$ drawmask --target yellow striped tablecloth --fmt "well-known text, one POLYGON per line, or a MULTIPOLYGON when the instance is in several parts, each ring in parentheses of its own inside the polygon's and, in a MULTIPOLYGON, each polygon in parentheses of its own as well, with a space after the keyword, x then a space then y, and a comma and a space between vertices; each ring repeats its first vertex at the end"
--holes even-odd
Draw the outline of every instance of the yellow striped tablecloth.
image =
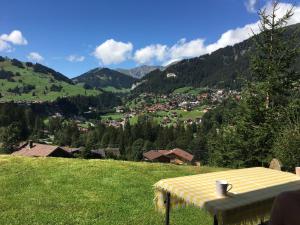
POLYGON ((260 167, 255 168, 239 169, 188 176, 161 180, 154 185, 155 191, 155 204, 158 211, 165 212, 165 206, 164 202, 166 198, 166 193, 169 192, 171 196, 171 207, 176 207, 188 205, 194 205, 198 207, 206 209, 211 215, 217 217, 219 224, 224 225, 257 224, 262 219, 268 219, 274 198, 283 191, 287 191, 300 190, 300 178, 294 174, 260 167), (220 198, 216 196, 216 180, 227 180, 233 187, 228 196, 220 198))

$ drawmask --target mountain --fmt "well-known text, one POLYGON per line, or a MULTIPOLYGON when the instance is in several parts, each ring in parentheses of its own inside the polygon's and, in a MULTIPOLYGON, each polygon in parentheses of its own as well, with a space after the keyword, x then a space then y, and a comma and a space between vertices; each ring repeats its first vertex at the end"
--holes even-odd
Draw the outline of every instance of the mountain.
MULTIPOLYGON (((187 86, 198 87, 206 87, 229 88, 233 89, 240 88, 242 83, 241 80, 245 78, 249 77, 249 68, 250 56, 254 48, 253 38, 244 41, 233 46, 228 46, 218 50, 210 54, 207 54, 196 58, 186 59, 169 66, 164 70, 155 70, 144 76, 133 91, 136 93, 148 92, 161 93, 171 92, 178 88, 187 86)), ((287 39, 292 31, 300 31, 300 24, 290 26, 285 29, 287 39)), ((298 71, 300 71, 300 57, 295 66, 298 71)), ((298 35, 299 39, 300 44, 300 35, 298 35)))
POLYGON ((79 76, 72 79, 75 83, 81 83, 85 85, 86 86, 84 87, 101 89, 110 87, 116 89, 127 89, 131 88, 132 84, 136 82, 138 80, 137 79, 130 76, 114 70, 112 70, 108 68, 97 68, 92 70, 91 70, 79 76))
POLYGON ((16 101, 52 101, 59 97, 72 96, 80 94, 83 95, 94 95, 102 92, 95 90, 87 90, 81 85, 75 85, 72 80, 71 80, 62 74, 50 68, 38 63, 34 64, 30 62, 22 62, 16 59, 5 58, 0 56, 0 102, 13 100, 16 101))
POLYGON ((117 69, 117 71, 139 79, 143 77, 147 74, 157 69, 162 70, 165 68, 162 66, 153 66, 144 65, 130 69, 117 69))

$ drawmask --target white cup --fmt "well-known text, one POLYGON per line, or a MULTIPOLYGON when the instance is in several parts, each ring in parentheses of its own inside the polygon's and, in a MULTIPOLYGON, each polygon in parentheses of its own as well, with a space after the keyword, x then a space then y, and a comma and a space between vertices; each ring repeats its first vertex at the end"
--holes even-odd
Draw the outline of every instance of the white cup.
POLYGON ((227 195, 227 194, 232 188, 233 187, 231 183, 230 185, 226 180, 217 180, 216 183, 216 193, 218 197, 223 197, 227 195), (227 188, 230 187, 229 189, 227 188))
POLYGON ((295 167, 295 172, 297 176, 300 176, 300 167, 295 167))

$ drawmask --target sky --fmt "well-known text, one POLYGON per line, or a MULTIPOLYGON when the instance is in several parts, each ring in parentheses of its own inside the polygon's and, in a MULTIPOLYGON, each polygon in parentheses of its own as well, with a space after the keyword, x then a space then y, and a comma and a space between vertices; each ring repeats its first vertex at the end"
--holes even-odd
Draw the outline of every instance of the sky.
MULTIPOLYGON (((270 8, 270 0, 133 0, 31 0, 21 1, 12 0, 0 2, 0 55, 25 61, 39 62, 56 70, 71 78, 96 67, 123 68, 131 68, 141 65, 165 65, 181 59, 195 57, 212 52, 220 48, 240 42, 251 36, 251 29, 258 33, 258 19, 257 11, 263 7, 270 8)), ((279 14, 284 12, 291 4, 295 4, 295 14, 290 24, 300 22, 300 0, 286 1, 281 2, 279 14)))

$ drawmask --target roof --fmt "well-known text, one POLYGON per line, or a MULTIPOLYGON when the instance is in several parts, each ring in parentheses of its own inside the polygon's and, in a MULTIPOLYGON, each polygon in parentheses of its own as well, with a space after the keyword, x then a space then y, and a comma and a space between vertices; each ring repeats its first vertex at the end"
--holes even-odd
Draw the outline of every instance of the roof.
POLYGON ((192 161, 194 157, 193 155, 181 149, 177 148, 176 148, 172 150, 151 150, 147 152, 143 153, 143 156, 148 159, 151 160, 157 159, 158 158, 162 156, 168 156, 172 154, 173 154, 188 161, 192 161))
POLYGON ((194 157, 193 155, 179 148, 176 148, 174 149, 170 151, 169 151, 168 155, 171 154, 175 154, 175 155, 180 157, 188 161, 192 161, 194 157))
POLYGON ((55 150, 60 149, 62 149, 58 146, 48 145, 45 144, 33 143, 33 147, 29 149, 29 145, 22 146, 19 150, 12 153, 12 155, 21 156, 38 156, 45 157, 51 155, 55 150))
POLYGON ((82 151, 81 150, 81 148, 74 148, 63 146, 65 147, 61 147, 62 149, 70 153, 74 153, 82 151))
POLYGON ((150 151, 143 153, 143 156, 148 159, 151 160, 157 159, 158 158, 162 156, 165 156, 165 154, 163 154, 163 151, 169 152, 167 151, 169 150, 151 150, 150 151))

